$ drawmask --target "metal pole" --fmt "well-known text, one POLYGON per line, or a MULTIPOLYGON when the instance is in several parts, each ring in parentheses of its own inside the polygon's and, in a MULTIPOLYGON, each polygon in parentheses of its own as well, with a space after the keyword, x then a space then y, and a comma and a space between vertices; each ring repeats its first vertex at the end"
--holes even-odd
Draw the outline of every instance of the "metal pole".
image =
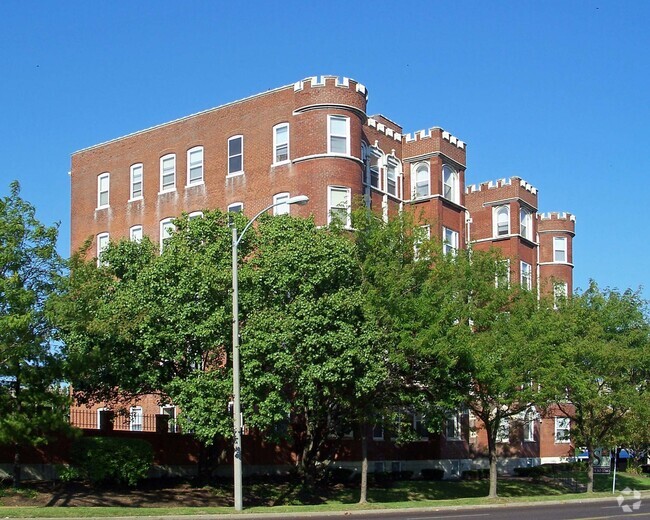
POLYGON ((613 449, 613 458, 614 462, 613 473, 612 494, 615 494, 616 486, 617 463, 617 449, 616 445, 613 449))
POLYGON ((238 313, 238 245, 237 230, 233 221, 232 230, 232 296, 233 318, 232 336, 233 348, 232 358, 233 362, 233 406, 234 440, 233 468, 234 478, 234 506, 236 511, 240 511, 243 509, 242 476, 242 438, 241 415, 240 386, 239 318, 238 313))

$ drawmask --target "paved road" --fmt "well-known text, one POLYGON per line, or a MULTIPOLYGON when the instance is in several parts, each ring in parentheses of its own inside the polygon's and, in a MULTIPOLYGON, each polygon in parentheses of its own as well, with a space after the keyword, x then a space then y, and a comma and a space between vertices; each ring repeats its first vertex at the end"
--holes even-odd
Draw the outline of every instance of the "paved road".
POLYGON ((645 495, 639 503, 635 503, 631 497, 627 497, 622 506, 628 506, 625 511, 614 499, 575 501, 548 504, 540 503, 524 505, 453 507, 443 508, 370 511, 347 511, 327 513, 289 514, 254 514, 245 512, 240 514, 150 517, 141 516, 113 518, 112 520, 193 520, 249 520, 278 520, 287 519, 330 520, 338 518, 348 518, 352 520, 525 520, 598 520, 613 519, 650 520, 650 496, 645 495))

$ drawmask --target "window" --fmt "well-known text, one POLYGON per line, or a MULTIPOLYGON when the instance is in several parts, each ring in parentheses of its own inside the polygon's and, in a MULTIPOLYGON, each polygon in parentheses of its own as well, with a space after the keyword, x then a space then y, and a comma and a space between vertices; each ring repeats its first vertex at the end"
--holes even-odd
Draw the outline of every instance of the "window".
POLYGON ((565 282, 554 282, 553 289, 554 303, 554 307, 557 308, 559 301, 566 299, 568 292, 568 284, 565 282))
POLYGON ((351 209, 350 204, 350 188, 342 187, 328 187, 328 225, 337 222, 346 227, 350 227, 350 213, 351 209))
POLYGON ((493 209, 494 227, 494 236, 498 237, 501 236, 506 236, 510 234, 510 215, 509 206, 500 206, 493 209))
POLYGON ((521 286, 529 290, 532 288, 532 269, 531 265, 525 262, 521 261, 521 286))
POLYGON ((188 220, 191 220, 204 217, 203 216, 203 212, 201 211, 196 211, 188 214, 188 220))
POLYGON ((142 407, 130 407, 130 420, 129 422, 131 431, 143 431, 143 412, 142 407))
POLYGON ((228 141, 228 175, 230 176, 243 173, 243 136, 233 136, 228 141))
POLYGON ((235 203, 230 204, 226 210, 230 213, 242 213, 243 211, 243 203, 239 202, 235 202, 235 203))
POLYGON ((520 232, 521 236, 529 240, 532 240, 532 216, 530 212, 526 209, 522 208, 520 211, 520 232))
POLYGON ((274 127, 273 132, 274 164, 275 162, 276 164, 285 162, 289 160, 289 124, 285 123, 274 127))
POLYGON ((426 197, 430 195, 430 172, 428 163, 419 163, 415 168, 415 173, 412 179, 413 179, 414 185, 413 189, 415 198, 426 197))
POLYGON ((290 213, 290 206, 287 202, 289 198, 289 193, 285 192, 274 195, 273 200, 273 204, 279 204, 273 207, 273 215, 281 215, 290 213))
POLYGON ((199 146, 188 150, 187 155, 187 170, 188 174, 187 181, 187 185, 190 186, 204 183, 203 182, 204 168, 204 152, 203 147, 199 146))
POLYGON ((109 206, 109 199, 110 177, 110 173, 104 173, 98 176, 98 196, 97 209, 105 208, 109 206))
POLYGON ((570 443, 570 418, 566 417, 555 417, 555 434, 554 438, 556 443, 570 443))
POLYGON ((553 262, 567 262, 567 252, 566 237, 553 237, 553 262))
POLYGON ((139 242, 142 240, 143 236, 143 228, 141 225, 137 225, 130 228, 130 234, 129 232, 130 241, 135 242, 139 242))
POLYGON ((389 163, 387 164, 386 175, 387 180, 386 185, 386 190, 390 195, 397 196, 397 170, 396 165, 389 163))
POLYGON ((420 253, 421 245, 426 241, 430 240, 430 225, 424 225, 420 226, 416 233, 414 240, 414 257, 416 260, 420 258, 420 253))
POLYGON ((495 286, 508 288, 510 284, 510 259, 499 260, 497 267, 497 272, 495 276, 495 286))
POLYGON ((380 173, 379 158, 372 155, 370 157, 369 170, 370 168, 370 182, 371 186, 376 188, 380 188, 380 173))
POLYGON ((451 415, 447 417, 446 421, 445 436, 447 440, 462 440, 462 412, 456 412, 451 415))
POLYGON ((171 433, 176 433, 178 430, 176 422, 176 410, 175 406, 170 405, 168 406, 161 406, 161 415, 168 417, 168 431, 171 433))
POLYGON ((341 154, 350 155, 349 134, 349 118, 342 116, 328 116, 328 153, 341 154))
POLYGON ((459 203, 459 178, 457 172, 448 165, 443 165, 442 171, 443 185, 443 197, 455 203, 459 203))
POLYGON ((166 243, 169 239, 175 229, 172 218, 167 218, 160 221, 160 252, 162 253, 164 249, 166 243))
POLYGON ((500 422, 497 433, 496 440, 497 443, 509 443, 510 427, 509 419, 503 418, 500 422))
POLYGON ((176 158, 175 154, 170 154, 160 158, 160 192, 174 191, 176 188, 176 158))
POLYGON ((132 165, 130 169, 130 200, 135 200, 143 198, 143 166, 141 163, 132 165))
POLYGON ((372 436, 373 434, 373 440, 384 440, 384 429, 382 424, 378 424, 373 427, 372 436))
POLYGON ((424 423, 423 416, 418 414, 412 414, 412 426, 414 431, 419 438, 425 440, 429 438, 429 434, 424 423))
POLYGON ((523 440, 526 442, 531 442, 535 441, 534 436, 535 414, 533 410, 527 410, 524 416, 523 423, 523 440))
POLYGON ((470 410, 468 415, 469 429, 469 435, 470 441, 474 441, 478 438, 478 434, 477 419, 475 414, 470 410))
POLYGON ((101 265, 105 265, 105 262, 102 262, 103 253, 107 248, 109 244, 109 233, 102 233, 97 235, 97 262, 98 266, 101 265))
POLYGON ((443 253, 455 255, 458 248, 459 236, 458 232, 452 230, 448 228, 443 227, 443 253))

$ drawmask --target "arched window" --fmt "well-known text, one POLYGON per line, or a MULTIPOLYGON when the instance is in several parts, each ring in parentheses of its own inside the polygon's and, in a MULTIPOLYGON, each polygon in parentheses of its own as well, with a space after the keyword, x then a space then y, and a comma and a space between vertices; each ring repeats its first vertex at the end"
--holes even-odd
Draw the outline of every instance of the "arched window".
POLYGON ((494 235, 498 237, 499 236, 505 236, 510 234, 510 217, 509 206, 501 206, 494 209, 494 235))
POLYGON ((525 238, 532 241, 532 217, 530 211, 524 208, 520 208, 520 234, 525 238))
POLYGON ((428 163, 424 162, 415 166, 415 172, 413 177, 412 177, 414 185, 413 189, 415 198, 426 197, 430 195, 430 171, 428 163))
POLYGON ((442 171, 443 187, 443 197, 455 203, 459 204, 459 180, 458 173, 448 165, 443 165, 442 171))

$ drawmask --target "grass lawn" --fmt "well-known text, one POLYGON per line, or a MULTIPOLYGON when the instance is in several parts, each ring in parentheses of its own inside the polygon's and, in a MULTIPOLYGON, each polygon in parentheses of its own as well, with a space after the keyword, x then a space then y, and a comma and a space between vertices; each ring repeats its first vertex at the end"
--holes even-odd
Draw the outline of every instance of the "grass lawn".
MULTIPOLYGON (((245 512, 288 513, 366 509, 473 505, 529 501, 567 500, 587 497, 584 493, 574 494, 554 480, 535 481, 519 478, 499 480, 499 499, 487 500, 488 481, 397 481, 383 487, 371 487, 368 493, 369 504, 363 507, 357 505, 359 490, 355 487, 340 485, 308 491, 296 483, 276 483, 254 482, 244 483, 245 512)), ((0 517, 17 518, 59 517, 63 518, 80 517, 149 516, 233 513, 232 507, 216 505, 228 503, 232 495, 232 486, 224 486, 199 488, 200 492, 214 499, 206 506, 185 507, 180 500, 177 505, 169 504, 159 508, 156 502, 146 503, 130 502, 128 494, 126 500, 131 507, 76 506, 66 507, 28 506, 10 507, 2 506, 4 500, 15 499, 15 493, 24 494, 21 498, 25 504, 35 496, 33 490, 22 490, 0 489, 0 517)), ((621 473, 617 477, 617 491, 626 487, 639 490, 650 490, 650 477, 621 473)), ((611 497, 612 475, 596 475, 594 497, 611 497)))

